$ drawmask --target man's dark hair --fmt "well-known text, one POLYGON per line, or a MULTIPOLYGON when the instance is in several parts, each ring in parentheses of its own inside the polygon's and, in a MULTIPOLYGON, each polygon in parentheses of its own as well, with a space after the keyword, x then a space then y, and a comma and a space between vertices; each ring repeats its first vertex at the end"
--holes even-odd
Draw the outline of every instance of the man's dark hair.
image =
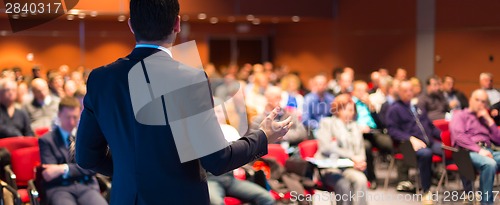
POLYGON ((330 76, 337 80, 337 78, 338 80, 341 74, 342 74, 344 69, 341 67, 338 67, 334 68, 332 72, 332 76, 330 76))
POLYGON ((66 97, 62 98, 59 104, 59 112, 62 112, 63 108, 71 108, 69 109, 77 108, 81 108, 81 106, 80 102, 77 98, 71 97, 66 97))
POLYGON ((179 13, 180 8, 178 0, 130 0, 130 20, 132 29, 133 29, 136 41, 156 41, 165 40, 173 31, 175 20, 179 13))
POLYGON ((439 81, 442 79, 440 77, 436 75, 433 75, 429 77, 426 79, 426 84, 427 86, 430 85, 431 80, 433 79, 437 81, 439 81))

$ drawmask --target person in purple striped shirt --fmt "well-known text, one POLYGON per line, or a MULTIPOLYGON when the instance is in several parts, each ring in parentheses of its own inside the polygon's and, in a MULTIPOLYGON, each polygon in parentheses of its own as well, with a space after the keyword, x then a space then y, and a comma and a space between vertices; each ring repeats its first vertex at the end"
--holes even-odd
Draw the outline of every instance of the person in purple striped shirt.
MULTIPOLYGON (((482 199, 481 204, 493 204, 495 195, 492 193, 495 174, 500 164, 500 151, 493 151, 491 148, 491 143, 500 144, 500 132, 494 121, 488 112, 489 102, 487 92, 481 89, 478 89, 472 93, 469 103, 469 108, 462 110, 458 110, 454 112, 452 120, 450 123, 450 128, 452 136, 451 140, 453 145, 470 150, 470 155, 473 165, 480 173, 480 190, 482 194, 482 199)), ((468 184, 464 181, 464 185, 468 184)))

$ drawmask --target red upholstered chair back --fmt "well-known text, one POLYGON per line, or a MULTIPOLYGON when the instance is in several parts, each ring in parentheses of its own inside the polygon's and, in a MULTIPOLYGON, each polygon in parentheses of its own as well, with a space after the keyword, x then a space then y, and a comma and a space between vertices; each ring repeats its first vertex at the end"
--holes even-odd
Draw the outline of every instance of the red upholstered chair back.
POLYGON ((19 136, 21 137, 12 137, 0 139, 0 147, 5 147, 8 151, 12 153, 14 151, 21 148, 34 147, 38 147, 38 138, 34 137, 25 137, 19 136))
POLYGON ((313 158, 318 149, 318 141, 316 140, 307 140, 302 142, 298 144, 298 146, 301 157, 304 159, 308 157, 309 157, 313 158))
MULTIPOLYGON (((451 133, 448 129, 447 131, 442 131, 441 136, 442 143, 446 146, 452 147, 451 146, 451 133)), ((452 151, 445 149, 444 150, 445 158, 447 159, 451 159, 452 157, 452 151)))
POLYGON ((449 131, 449 121, 446 121, 445 119, 442 119, 438 120, 434 120, 433 122, 434 126, 443 132, 444 131, 449 131))
POLYGON ((50 127, 39 127, 41 128, 36 128, 34 131, 36 136, 40 137, 44 135, 45 134, 50 131, 50 127))
POLYGON ((278 144, 269 144, 268 147, 268 154, 262 157, 265 158, 273 158, 279 163, 283 166, 284 166, 286 161, 289 157, 288 155, 282 147, 278 144))
POLYGON ((35 178, 35 167, 39 166, 41 163, 39 148, 40 147, 33 147, 23 148, 15 150, 11 153, 12 159, 12 169, 16 176, 16 182, 18 186, 27 186, 28 181, 35 178))

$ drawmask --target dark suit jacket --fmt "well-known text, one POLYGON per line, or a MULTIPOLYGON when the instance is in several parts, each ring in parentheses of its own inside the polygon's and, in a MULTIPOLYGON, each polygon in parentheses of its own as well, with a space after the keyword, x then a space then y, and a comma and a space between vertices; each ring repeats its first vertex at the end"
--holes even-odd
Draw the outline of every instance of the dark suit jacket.
POLYGON ((51 188, 71 185, 75 181, 79 181, 83 180, 87 181, 92 188, 96 188, 98 190, 97 182, 94 176, 96 172, 79 167, 75 162, 70 156, 69 151, 64 142, 58 127, 53 130, 54 131, 49 132, 44 135, 39 139, 39 143, 41 160, 42 164, 68 164, 69 170, 69 174, 67 179, 65 179, 61 176, 48 182, 44 182, 44 187, 47 191, 47 194, 49 194, 51 188))
POLYGON ((170 125, 163 126, 159 125, 155 126, 141 124, 135 119, 129 91, 128 74, 132 67, 147 57, 153 54, 162 55, 166 61, 175 62, 169 55, 162 51, 152 48, 135 48, 131 54, 109 65, 93 70, 89 76, 87 87, 87 94, 84 100, 84 106, 76 140, 76 161, 82 167, 91 169, 106 175, 112 175, 112 183, 111 204, 123 205, 140 204, 154 205, 159 204, 209 204, 209 199, 205 169, 215 175, 219 175, 234 169, 267 154, 267 136, 261 131, 250 133, 236 141, 229 146, 205 157, 187 162, 181 163, 176 148, 170 125), (112 159, 106 154, 108 144, 112 159))

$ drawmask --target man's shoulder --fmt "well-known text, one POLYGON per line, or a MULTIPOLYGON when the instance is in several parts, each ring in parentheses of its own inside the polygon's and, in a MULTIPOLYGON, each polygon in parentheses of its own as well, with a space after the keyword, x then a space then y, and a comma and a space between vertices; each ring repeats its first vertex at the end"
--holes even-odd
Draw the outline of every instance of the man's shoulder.
POLYGON ((57 130, 58 129, 54 129, 46 133, 40 137, 39 138, 39 143, 40 141, 47 142, 52 142, 54 138, 55 133, 57 130))

